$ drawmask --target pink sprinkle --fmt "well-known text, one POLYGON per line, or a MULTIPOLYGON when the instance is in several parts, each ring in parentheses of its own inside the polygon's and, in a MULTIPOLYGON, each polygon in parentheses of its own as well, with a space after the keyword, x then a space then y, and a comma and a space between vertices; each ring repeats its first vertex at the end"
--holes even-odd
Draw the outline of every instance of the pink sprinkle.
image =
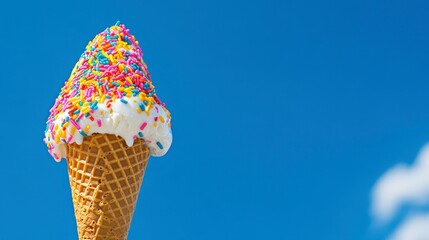
POLYGON ((77 123, 73 118, 70 118, 69 121, 74 125, 77 130, 80 130, 81 129, 79 125, 77 123))
POLYGON ((98 127, 101 127, 102 123, 100 119, 97 120, 98 127))
POLYGON ((106 71, 102 74, 101 78, 102 77, 104 77, 110 74, 110 72, 106 71))
POLYGON ((154 118, 155 123, 158 119, 158 117, 154 117, 154 118))
POLYGON ((73 136, 71 135, 67 138, 66 142, 69 143, 71 140, 73 136))
POLYGON ((143 130, 147 125, 147 123, 145 122, 140 126, 140 130, 143 130))
POLYGON ((98 67, 101 71, 102 69, 102 71, 107 69, 107 67, 103 65, 98 66, 98 67))
POLYGON ((117 91, 117 97, 122 98, 123 96, 121 92, 117 89, 116 93, 117 91))
MULTIPOLYGON (((80 113, 77 118, 77 119, 81 119, 84 115, 83 113, 80 113)), ((77 124, 77 123, 76 122, 76 124, 77 124)))
POLYGON ((120 79, 124 77, 124 75, 122 73, 120 74, 115 77, 114 76, 114 80, 116 80, 120 79))

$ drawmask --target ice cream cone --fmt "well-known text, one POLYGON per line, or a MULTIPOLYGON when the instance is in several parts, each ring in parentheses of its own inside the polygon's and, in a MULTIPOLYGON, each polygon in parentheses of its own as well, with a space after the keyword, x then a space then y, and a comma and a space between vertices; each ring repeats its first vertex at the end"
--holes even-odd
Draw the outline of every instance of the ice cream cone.
POLYGON ((108 239, 123 240, 127 238, 128 233, 149 156, 149 150, 143 139, 135 139, 133 146, 128 147, 122 138, 111 134, 94 134, 91 136, 86 137, 80 145, 74 143, 68 145, 67 154, 68 171, 79 237, 80 240, 89 240, 108 239))

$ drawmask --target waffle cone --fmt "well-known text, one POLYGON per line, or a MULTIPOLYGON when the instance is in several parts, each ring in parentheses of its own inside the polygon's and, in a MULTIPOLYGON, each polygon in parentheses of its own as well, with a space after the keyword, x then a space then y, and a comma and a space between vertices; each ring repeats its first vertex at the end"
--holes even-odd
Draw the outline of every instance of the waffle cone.
POLYGON ((136 139, 132 147, 128 147, 122 138, 114 135, 104 134, 94 134, 94 135, 86 137, 81 145, 74 143, 68 145, 67 156, 68 171, 79 237, 80 240, 91 240, 108 239, 123 240, 127 238, 129 229, 149 156, 149 150, 142 139, 136 139))

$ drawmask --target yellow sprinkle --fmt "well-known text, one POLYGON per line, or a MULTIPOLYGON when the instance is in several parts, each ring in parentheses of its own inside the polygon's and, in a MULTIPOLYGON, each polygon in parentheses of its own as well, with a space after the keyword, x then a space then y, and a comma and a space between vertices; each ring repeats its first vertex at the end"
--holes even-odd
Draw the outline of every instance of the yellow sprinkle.
POLYGON ((66 137, 66 132, 61 129, 60 134, 62 138, 66 138, 67 136, 66 137))
POLYGON ((127 76, 125 79, 129 84, 133 84, 130 78, 130 77, 127 76))
POLYGON ((165 122, 164 118, 161 116, 159 116, 159 120, 163 123, 165 122))
POLYGON ((70 99, 70 102, 74 103, 72 104, 75 105, 79 102, 79 99, 75 97, 74 97, 70 99))
POLYGON ((154 122, 153 125, 155 127, 157 127, 157 122, 154 122))
POLYGON ((104 102, 106 96, 104 95, 105 94, 101 95, 101 98, 99 102, 101 103, 105 103, 104 102))
POLYGON ((89 112, 89 107, 86 106, 81 108, 81 112, 85 114, 88 112, 89 112))
POLYGON ((55 137, 55 143, 57 143, 57 145, 60 141, 60 136, 58 133, 55 137))
POLYGON ((88 124, 85 128, 84 130, 83 128, 83 132, 86 134, 88 134, 90 127, 88 124))
POLYGON ((71 129, 70 134, 73 135, 74 135, 74 134, 76 130, 77 129, 73 126, 71 129))
POLYGON ((130 97, 132 96, 131 89, 130 91, 129 89, 125 91, 125 96, 130 97))
POLYGON ((139 114, 142 113, 142 109, 141 111, 140 107, 136 107, 136 110, 139 114))

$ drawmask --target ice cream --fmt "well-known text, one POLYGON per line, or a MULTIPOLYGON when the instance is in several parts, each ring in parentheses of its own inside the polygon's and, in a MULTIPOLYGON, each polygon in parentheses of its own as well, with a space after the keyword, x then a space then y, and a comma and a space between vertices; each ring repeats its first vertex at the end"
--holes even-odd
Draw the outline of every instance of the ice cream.
POLYGON ((84 138, 95 133, 112 134, 122 137, 126 142, 128 146, 132 146, 136 138, 144 139, 150 150, 150 156, 163 156, 168 150, 172 141, 170 113, 156 95, 147 67, 142 58, 143 53, 134 36, 130 35, 129 30, 122 24, 116 24, 97 35, 87 46, 85 51, 77 62, 50 112, 45 133, 45 139, 49 152, 57 162, 66 157, 66 145, 72 143, 81 144, 84 138))
POLYGON ((156 95, 147 67, 142 58, 142 52, 136 40, 122 24, 118 23, 99 34, 89 43, 74 68, 50 111, 44 140, 50 153, 56 161, 66 158, 79 239, 83 240, 114 239, 126 240, 149 156, 162 156, 169 150, 172 140, 170 113, 156 95))

